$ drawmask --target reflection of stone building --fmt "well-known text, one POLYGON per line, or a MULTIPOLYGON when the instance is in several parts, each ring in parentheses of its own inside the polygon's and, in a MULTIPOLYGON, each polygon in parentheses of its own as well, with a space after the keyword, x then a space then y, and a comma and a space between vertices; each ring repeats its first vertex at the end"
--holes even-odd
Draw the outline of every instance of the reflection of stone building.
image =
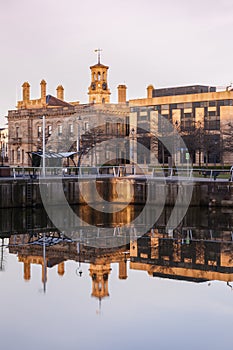
POLYGON ((127 260, 129 257, 129 252, 126 251, 126 247, 107 249, 102 249, 87 247, 80 245, 78 249, 76 241, 71 243, 65 242, 50 246, 46 246, 45 252, 42 245, 28 244, 37 241, 36 235, 32 240, 28 234, 24 234, 20 235, 11 235, 9 244, 10 244, 9 253, 18 255, 18 261, 23 263, 24 280, 28 282, 31 278, 31 266, 34 264, 41 265, 42 283, 46 286, 48 270, 56 266, 58 275, 63 276, 65 273, 65 261, 69 261, 72 260, 78 262, 79 266, 78 268, 81 272, 81 262, 89 262, 90 266, 89 270, 92 283, 92 296, 98 298, 99 300, 109 296, 108 281, 111 270, 111 264, 117 263, 119 267, 119 280, 127 279, 127 260))

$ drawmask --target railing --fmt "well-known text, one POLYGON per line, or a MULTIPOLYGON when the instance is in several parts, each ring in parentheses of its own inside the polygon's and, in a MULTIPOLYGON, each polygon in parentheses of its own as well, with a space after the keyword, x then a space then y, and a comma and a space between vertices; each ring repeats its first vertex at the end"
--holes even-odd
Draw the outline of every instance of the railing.
MULTIPOLYGON (((233 181, 233 175, 230 171, 230 169, 217 169, 197 168, 199 169, 188 167, 184 168, 180 167, 163 168, 158 166, 150 166, 152 165, 145 166, 133 165, 108 166, 93 166, 71 167, 46 167, 46 177, 78 177, 82 178, 87 177, 91 178, 98 177, 141 177, 146 176, 147 178, 168 179, 174 180, 182 178, 183 179, 193 179, 197 181, 204 181, 202 180, 211 181, 219 180, 226 181, 233 181)), ((0 167, 0 178, 28 178, 35 179, 42 175, 42 167, 0 167)))

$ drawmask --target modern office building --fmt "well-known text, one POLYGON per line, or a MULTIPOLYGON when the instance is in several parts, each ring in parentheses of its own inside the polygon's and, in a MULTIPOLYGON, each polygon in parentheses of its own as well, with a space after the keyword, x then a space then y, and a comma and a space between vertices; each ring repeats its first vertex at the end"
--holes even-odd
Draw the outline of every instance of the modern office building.
MULTIPOLYGON (((160 163, 168 163, 170 155, 162 141, 165 138, 169 136, 162 128, 161 121, 163 118, 169 121, 179 133, 186 144, 187 148, 181 147, 175 144, 173 156, 179 159, 179 163, 184 164, 190 157, 193 164, 202 166, 205 164, 217 165, 218 164, 233 164, 233 157, 232 153, 233 141, 232 133, 233 129, 233 90, 228 87, 223 91, 217 92, 215 87, 198 85, 170 88, 156 89, 150 84, 147 89, 147 97, 139 99, 130 100, 129 103, 131 111, 130 117, 131 123, 138 126, 137 134, 137 138, 142 140, 147 147, 152 147, 151 132, 161 137, 157 148, 158 152, 157 156, 160 163), (159 121, 158 115, 162 116, 159 121)), ((145 161, 150 164, 150 158, 145 161)), ((138 162, 141 163, 141 158, 138 162)))

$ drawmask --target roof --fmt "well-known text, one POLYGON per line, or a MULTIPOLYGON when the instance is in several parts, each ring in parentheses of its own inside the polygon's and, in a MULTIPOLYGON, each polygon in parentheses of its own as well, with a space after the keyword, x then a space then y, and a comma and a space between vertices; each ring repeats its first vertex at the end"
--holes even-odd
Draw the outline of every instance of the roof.
POLYGON ((89 67, 91 68, 107 68, 108 70, 109 67, 100 63, 98 63, 92 66, 89 67))
MULTIPOLYGON (((77 154, 77 152, 61 152, 57 153, 53 152, 45 152, 45 158, 49 159, 68 158, 74 155, 75 154, 77 154)), ((37 151, 39 152, 27 152, 33 155, 40 156, 38 157, 43 157, 43 152, 41 151, 37 151)))
POLYGON ((72 105, 55 97, 51 95, 47 95, 46 98, 46 104, 49 106, 54 106, 67 107, 71 107, 72 105))
POLYGON ((153 93, 153 97, 157 97, 170 96, 178 95, 195 94, 212 92, 216 92, 216 87, 211 86, 199 85, 192 85, 190 86, 184 86, 174 87, 164 88, 154 89, 152 95, 153 93))

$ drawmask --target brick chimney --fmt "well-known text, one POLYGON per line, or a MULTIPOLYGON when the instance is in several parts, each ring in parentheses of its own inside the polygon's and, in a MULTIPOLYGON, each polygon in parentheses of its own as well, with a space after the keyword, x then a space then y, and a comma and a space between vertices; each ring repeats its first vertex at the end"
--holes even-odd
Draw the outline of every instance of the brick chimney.
POLYGON ((119 85, 118 88, 118 103, 126 103, 126 89, 127 89, 126 85, 119 85))
POLYGON ((62 85, 59 85, 56 90, 57 90, 57 98, 63 101, 64 101, 64 89, 62 85))

